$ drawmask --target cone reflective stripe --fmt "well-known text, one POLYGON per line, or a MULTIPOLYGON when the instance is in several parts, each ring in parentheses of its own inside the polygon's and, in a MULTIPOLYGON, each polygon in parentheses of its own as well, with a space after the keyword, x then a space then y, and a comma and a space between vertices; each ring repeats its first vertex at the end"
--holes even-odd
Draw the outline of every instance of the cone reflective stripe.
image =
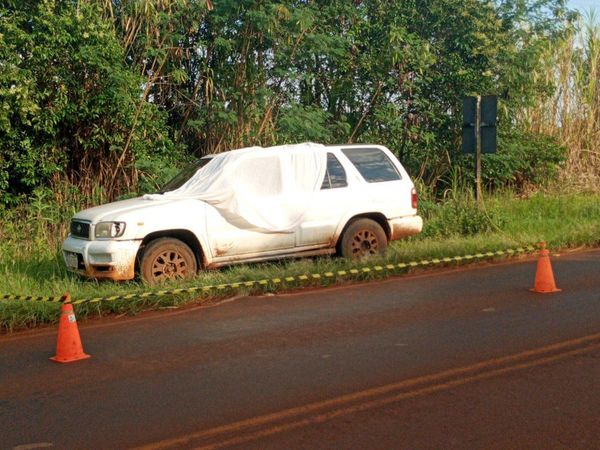
POLYGON ((549 252, 546 248, 546 244, 542 241, 539 245, 540 248, 539 253, 539 257, 537 265, 534 288, 530 289, 532 291, 538 293, 552 293, 562 291, 556 285, 550 261, 549 252))
POLYGON ((70 295, 66 294, 61 309, 61 315, 59 323, 56 351, 56 356, 49 358, 55 362, 68 363, 88 358, 91 356, 84 353, 72 304, 70 302, 70 295))

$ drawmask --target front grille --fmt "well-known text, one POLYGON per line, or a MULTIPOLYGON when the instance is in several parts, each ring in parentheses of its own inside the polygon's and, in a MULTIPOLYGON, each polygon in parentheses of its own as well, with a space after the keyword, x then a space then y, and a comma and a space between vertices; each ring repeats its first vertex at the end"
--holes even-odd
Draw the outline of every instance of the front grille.
POLYGON ((90 223, 76 220, 72 220, 70 228, 71 235, 74 237, 86 239, 90 239, 90 223))

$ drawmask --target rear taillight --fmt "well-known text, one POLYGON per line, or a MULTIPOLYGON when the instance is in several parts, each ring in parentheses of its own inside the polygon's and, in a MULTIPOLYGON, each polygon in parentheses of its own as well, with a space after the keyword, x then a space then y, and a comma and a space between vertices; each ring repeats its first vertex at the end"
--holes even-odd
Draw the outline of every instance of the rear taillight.
POLYGON ((411 191, 411 204, 413 209, 417 209, 418 203, 418 195, 416 189, 413 187, 411 191))

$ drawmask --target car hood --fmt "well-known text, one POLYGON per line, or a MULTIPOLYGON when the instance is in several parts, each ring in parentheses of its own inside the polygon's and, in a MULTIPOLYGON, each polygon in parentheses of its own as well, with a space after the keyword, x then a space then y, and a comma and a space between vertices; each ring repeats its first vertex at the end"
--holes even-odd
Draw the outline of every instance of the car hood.
POLYGON ((150 200, 146 200, 141 197, 114 202, 86 209, 75 214, 74 219, 78 219, 88 221, 95 223, 102 221, 120 220, 125 213, 135 212, 157 207, 165 204, 175 202, 172 199, 163 201, 150 200))

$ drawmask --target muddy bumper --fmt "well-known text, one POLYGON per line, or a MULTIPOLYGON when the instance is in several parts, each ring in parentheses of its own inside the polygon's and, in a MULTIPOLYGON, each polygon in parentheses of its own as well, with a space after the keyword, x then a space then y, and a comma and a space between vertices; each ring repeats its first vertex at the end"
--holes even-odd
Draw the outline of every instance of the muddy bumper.
POLYGON ((119 280, 128 280, 134 278, 135 272, 135 258, 142 240, 108 241, 92 241, 74 238, 70 236, 63 242, 63 256, 68 270, 89 278, 119 280))
POLYGON ((417 234, 422 231, 423 225, 423 221, 421 217, 417 215, 411 216, 390 219, 389 222, 391 233, 391 240, 395 240, 410 236, 417 234))

